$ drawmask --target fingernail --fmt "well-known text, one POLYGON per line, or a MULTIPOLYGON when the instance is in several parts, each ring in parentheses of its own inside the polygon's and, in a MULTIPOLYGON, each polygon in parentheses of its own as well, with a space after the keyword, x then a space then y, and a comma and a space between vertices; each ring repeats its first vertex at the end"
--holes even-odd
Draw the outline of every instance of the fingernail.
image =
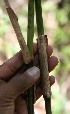
POLYGON ((30 68, 25 72, 29 75, 27 76, 33 77, 36 81, 40 76, 40 72, 39 68, 38 68, 34 66, 30 68))

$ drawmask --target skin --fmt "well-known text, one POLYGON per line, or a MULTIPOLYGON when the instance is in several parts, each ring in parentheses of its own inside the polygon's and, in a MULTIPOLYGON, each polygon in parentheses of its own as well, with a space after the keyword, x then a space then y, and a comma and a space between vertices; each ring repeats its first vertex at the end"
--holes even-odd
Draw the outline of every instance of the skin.
MULTIPOLYGON (((25 90, 26 90, 34 84, 36 85, 36 100, 37 100, 41 97, 42 93, 42 90, 40 78, 40 71, 38 67, 37 68, 38 64, 38 59, 37 50, 37 46, 35 43, 33 47, 34 53, 34 67, 29 68, 28 70, 24 71, 25 66, 23 62, 22 55, 21 51, 19 52, 10 59, 6 61, 3 65, 0 66, 0 114, 28 114, 27 109, 26 101, 25 98, 26 100, 26 95, 24 94, 25 90)), ((53 56, 51 56, 53 52, 53 50, 51 46, 48 46, 48 56, 49 72, 50 72, 57 66, 58 62, 58 61, 57 57, 53 56)), ((55 78, 52 76, 50 76, 50 81, 51 85, 53 85, 55 81, 55 78)))

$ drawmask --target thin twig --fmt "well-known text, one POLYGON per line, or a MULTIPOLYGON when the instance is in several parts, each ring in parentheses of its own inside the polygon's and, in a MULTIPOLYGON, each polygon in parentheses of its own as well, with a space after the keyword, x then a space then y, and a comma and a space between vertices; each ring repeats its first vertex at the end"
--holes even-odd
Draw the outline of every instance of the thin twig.
POLYGON ((46 114, 51 114, 52 113, 51 110, 51 90, 49 77, 48 64, 48 58, 47 54, 48 56, 47 51, 48 43, 47 36, 45 35, 43 35, 39 37, 37 41, 38 41, 38 45, 39 55, 40 69, 42 83, 43 95, 45 102, 46 114))
POLYGON ((41 75, 42 73, 41 77, 42 75, 41 79, 42 78, 43 92, 43 94, 45 97, 46 95, 48 99, 51 95, 50 84, 49 75, 48 66, 48 62, 47 49, 48 45, 47 47, 48 43, 47 45, 48 42, 47 37, 45 34, 43 37, 43 35, 39 37, 38 40, 38 45, 39 53, 40 65, 41 75))
POLYGON ((11 8, 9 3, 8 0, 4 0, 6 7, 7 5, 6 9, 8 14, 13 27, 17 37, 20 47, 22 52, 23 58, 24 63, 27 64, 31 61, 31 59, 28 48, 25 42, 24 38, 22 34, 21 29, 19 25, 17 16, 11 8))
POLYGON ((4 1, 6 8, 10 7, 10 5, 8 1, 9 0, 4 0, 4 1))

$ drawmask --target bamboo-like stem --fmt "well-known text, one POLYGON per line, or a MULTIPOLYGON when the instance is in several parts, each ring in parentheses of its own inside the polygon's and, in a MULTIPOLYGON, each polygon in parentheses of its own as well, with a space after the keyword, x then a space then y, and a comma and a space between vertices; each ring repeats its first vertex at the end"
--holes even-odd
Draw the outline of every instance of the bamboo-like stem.
MULTIPOLYGON (((27 43, 30 53, 30 54, 33 59, 33 44, 34 30, 34 0, 29 0, 28 3, 28 25, 27 38, 27 43)), ((28 102, 28 114, 34 114, 34 85, 28 89, 27 93, 28 99, 27 104, 28 102)), ((32 61, 30 67, 33 66, 33 62, 32 61)))
POLYGON ((24 39, 23 35, 22 34, 21 29, 19 25, 17 16, 11 8, 9 3, 8 0, 4 0, 6 7, 7 12, 13 27, 17 37, 20 47, 22 52, 23 58, 24 63, 27 64, 31 61, 31 59, 29 51, 24 39))
POLYGON ((41 35, 45 34, 44 33, 43 21, 42 14, 42 13, 41 0, 35 0, 35 4, 36 14, 36 18, 37 26, 38 36, 41 35))
POLYGON ((51 96, 50 98, 44 97, 45 101, 45 104, 46 114, 52 114, 51 105, 51 96))
POLYGON ((48 42, 47 37, 46 35, 43 35, 39 37, 38 40, 38 45, 39 53, 40 67, 41 78, 42 82, 43 96, 45 100, 45 102, 46 114, 52 114, 51 109, 51 90, 49 77, 48 64, 48 57, 46 53, 47 53, 48 42))
POLYGON ((33 44, 34 30, 34 0, 29 0, 28 3, 28 26, 27 39, 27 44, 32 58, 33 56, 33 44))

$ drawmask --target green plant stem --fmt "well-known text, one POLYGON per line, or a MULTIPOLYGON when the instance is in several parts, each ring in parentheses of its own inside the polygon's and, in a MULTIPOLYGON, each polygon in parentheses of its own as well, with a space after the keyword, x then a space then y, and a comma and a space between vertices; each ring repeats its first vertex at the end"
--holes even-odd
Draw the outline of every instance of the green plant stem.
MULTIPOLYGON (((49 77, 48 70, 48 59, 47 61, 48 55, 46 54, 47 48, 47 46, 44 41, 44 37, 42 36, 40 35, 44 35, 44 31, 43 22, 42 13, 41 0, 35 0, 36 15, 36 19, 37 25, 38 36, 41 36, 41 37, 38 38, 38 48, 40 48, 39 56, 40 64, 41 62, 40 67, 41 67, 40 70, 42 71, 40 71, 42 74, 42 81, 43 93, 43 97, 45 101, 45 104, 46 114, 52 114, 51 109, 51 102, 50 87, 49 77), (45 51, 41 49, 45 49, 46 47, 46 51, 45 51), (45 64, 43 60, 46 60, 46 62, 45 64), (41 41, 42 45, 40 43, 41 41), (48 83, 45 82, 46 80, 47 82, 48 83), (46 96, 45 94, 46 92, 46 96), (48 94, 49 92, 49 96, 48 94)), ((48 43, 47 41, 46 43, 48 43)))
POLYGON ((45 104, 46 114, 52 114, 51 108, 50 103, 51 105, 51 98, 45 98, 44 96, 45 102, 45 104))
POLYGON ((27 39, 27 43, 30 53, 31 57, 33 57, 33 44, 34 30, 34 0, 29 0, 28 5, 28 26, 27 39))
POLYGON ((38 37, 40 35, 44 35, 44 31, 43 22, 42 13, 41 0, 35 0, 35 4, 36 14, 36 19, 37 25, 38 37))
MULTIPOLYGON (((28 26, 27 39, 27 43, 30 53, 32 60, 33 58, 33 44, 34 30, 34 0, 29 0, 28 3, 28 26)), ((28 104, 28 114, 34 114, 34 84, 32 87, 27 90, 27 94, 28 98, 27 102, 28 104)), ((29 66, 30 67, 34 66, 33 65, 33 62, 31 62, 29 66)))

